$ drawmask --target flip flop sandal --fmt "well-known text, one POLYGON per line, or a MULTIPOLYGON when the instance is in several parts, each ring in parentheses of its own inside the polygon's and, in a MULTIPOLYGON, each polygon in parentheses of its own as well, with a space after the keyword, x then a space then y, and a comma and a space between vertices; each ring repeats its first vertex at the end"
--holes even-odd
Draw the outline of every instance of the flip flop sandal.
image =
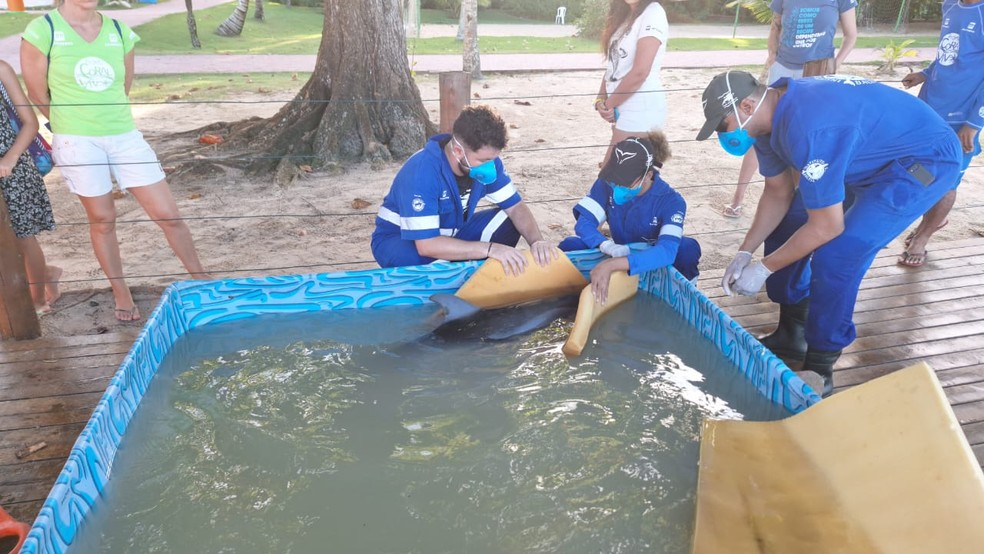
POLYGON ((928 256, 928 250, 921 253, 914 253, 904 252, 898 257, 897 264, 915 268, 924 265, 928 256))
POLYGON ((742 213, 743 206, 741 205, 734 207, 730 205, 725 205, 722 211, 722 215, 726 217, 735 219, 741 217, 742 213))
MULTIPOLYGON (((916 229, 907 234, 904 240, 904 245, 907 249, 916 234, 916 229)), ((947 218, 945 221, 935 228, 934 233, 942 229, 948 225, 949 222, 947 218)))

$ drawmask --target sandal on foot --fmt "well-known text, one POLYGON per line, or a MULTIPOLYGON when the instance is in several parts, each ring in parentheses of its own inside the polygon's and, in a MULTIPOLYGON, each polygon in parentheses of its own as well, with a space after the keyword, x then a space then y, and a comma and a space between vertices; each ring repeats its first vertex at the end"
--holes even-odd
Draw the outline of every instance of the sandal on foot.
POLYGON ((722 215, 729 218, 740 218, 742 214, 742 210, 743 206, 741 205, 734 207, 730 205, 725 205, 722 211, 722 215))
POLYGON ((116 319, 122 322, 132 322, 140 320, 140 312, 135 304, 131 309, 124 309, 116 308, 114 312, 116 319))
MULTIPOLYGON (((907 248, 916 235, 918 231, 914 230, 907 234, 904 240, 904 246, 907 248)), ((938 226, 936 228, 933 232, 939 231, 948 225, 949 221, 947 219, 938 226)))
POLYGON ((924 264, 928 255, 928 250, 921 253, 912 253, 905 251, 898 257, 897 264, 909 267, 920 267, 924 264))

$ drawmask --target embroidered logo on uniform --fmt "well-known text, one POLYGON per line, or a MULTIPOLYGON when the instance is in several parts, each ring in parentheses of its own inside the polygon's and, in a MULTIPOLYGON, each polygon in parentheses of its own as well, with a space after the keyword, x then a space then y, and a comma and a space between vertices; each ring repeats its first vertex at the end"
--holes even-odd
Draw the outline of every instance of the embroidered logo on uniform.
POLYGON ((625 162, 634 158, 637 154, 636 152, 624 151, 616 147, 615 151, 617 162, 620 165, 625 162))
POLYGON ((654 216, 651 221, 649 225, 652 227, 660 227, 660 221, 658 216, 654 216))
POLYGON ((810 162, 803 168, 802 173, 803 177, 812 182, 815 182, 823 176, 829 165, 826 161, 817 159, 810 162))
POLYGON ((64 42, 65 40, 65 35, 63 31, 55 31, 54 36, 54 42, 58 43, 60 42, 64 42))
POLYGON ((676 212, 671 218, 672 222, 677 224, 678 225, 682 225, 684 220, 684 217, 682 213, 676 212))
POLYGON ((976 22, 972 22, 974 21, 970 22, 965 30, 971 32, 973 32, 976 26, 976 22))
POLYGON ((984 106, 982 106, 979 110, 978 114, 979 114, 980 117, 984 118, 984 106))
POLYGON ((818 76, 817 78, 834 82, 838 82, 846 85, 853 86, 868 85, 874 82, 865 78, 847 75, 842 75, 834 74, 830 75, 818 76))
POLYGON ((416 212, 421 212, 425 207, 425 203, 421 197, 415 197, 412 201, 411 205, 412 209, 416 212))
POLYGON ((115 72, 112 66, 104 60, 97 57, 85 57, 76 64, 74 71, 74 76, 77 83, 81 88, 93 92, 100 92, 109 88, 115 80, 115 72))
POLYGON ((941 38, 938 50, 937 59, 942 66, 951 66, 956 60, 958 55, 960 39, 959 34, 955 33, 950 33, 941 38))
POLYGON ((443 190, 441 195, 440 200, 448 200, 450 199, 449 194, 447 190, 443 190))
POLYGON ((119 44, 120 40, 119 36, 115 34, 111 34, 108 39, 110 44, 113 45, 119 44))

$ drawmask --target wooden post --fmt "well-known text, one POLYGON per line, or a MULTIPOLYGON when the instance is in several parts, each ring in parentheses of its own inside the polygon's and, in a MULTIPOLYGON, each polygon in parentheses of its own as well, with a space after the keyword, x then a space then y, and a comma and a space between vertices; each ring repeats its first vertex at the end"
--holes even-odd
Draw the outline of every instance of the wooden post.
POLYGON ((470 95, 471 77, 467 72, 460 71, 458 72, 445 72, 440 74, 439 79, 440 103, 440 121, 439 128, 441 133, 450 133, 454 122, 464 107, 470 104, 470 95))
POLYGON ((0 199, 0 338, 35 339, 41 335, 40 323, 34 308, 23 259, 17 244, 6 203, 0 199))

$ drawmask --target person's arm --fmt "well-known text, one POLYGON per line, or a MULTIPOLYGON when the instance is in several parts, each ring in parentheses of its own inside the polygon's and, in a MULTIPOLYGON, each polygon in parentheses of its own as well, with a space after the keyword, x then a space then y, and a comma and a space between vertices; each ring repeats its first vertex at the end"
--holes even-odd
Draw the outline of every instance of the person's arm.
POLYGON ((127 98, 129 95, 134 77, 134 70, 135 49, 131 49, 124 57, 125 75, 124 88, 127 98))
POLYGON ((599 224, 590 217, 581 214, 577 217, 574 230, 576 235, 583 240, 586 245, 592 248, 596 248, 607 239, 599 229, 599 224))
POLYGON ((632 95, 636 93, 648 77, 651 71, 657 53, 662 43, 658 38, 648 36, 640 38, 637 42, 636 52, 631 70, 622 78, 618 85, 601 107, 607 110, 612 110, 628 100, 632 95))
POLYGON ((13 70, 7 63, 0 62, 0 80, 5 88, 20 121, 21 125, 14 142, 0 160, 0 177, 6 177, 11 174, 21 155, 29 146, 38 132, 39 124, 36 116, 27 98, 24 94, 13 70))
POLYGON ((840 21, 843 38, 841 46, 837 53, 834 63, 834 71, 837 72, 844 61, 853 49, 857 41, 856 10, 854 7, 841 13, 840 17, 840 21))
POLYGON ((603 76, 601 83, 600 89, 594 103, 594 108, 604 120, 613 123, 614 121, 614 111, 612 108, 608 108, 606 104, 608 97, 605 79, 603 76))
POLYGON ((768 39, 768 53, 765 69, 767 73, 771 65, 775 63, 777 57, 782 27, 782 14, 778 12, 773 12, 768 39))
POLYGON ((559 248, 545 241, 539 227, 528 206, 523 200, 516 204, 503 210, 529 245, 535 261, 539 266, 545 266, 559 256, 559 248))
POLYGON ((765 178, 764 190, 760 199, 751 225, 739 249, 746 252, 755 252, 764 241, 778 226, 787 213, 795 194, 795 184, 789 171, 784 171, 774 176, 765 178))
POLYGON ((45 117, 50 119, 50 108, 51 100, 49 94, 47 79, 48 69, 48 61, 46 55, 29 42, 22 40, 20 50, 21 71, 29 99, 45 117))
POLYGON ((786 242, 776 250, 761 260, 765 267, 773 273, 809 255, 818 248, 841 234, 844 229, 843 203, 838 203, 831 206, 807 211, 808 219, 806 223, 794 232, 786 242))

